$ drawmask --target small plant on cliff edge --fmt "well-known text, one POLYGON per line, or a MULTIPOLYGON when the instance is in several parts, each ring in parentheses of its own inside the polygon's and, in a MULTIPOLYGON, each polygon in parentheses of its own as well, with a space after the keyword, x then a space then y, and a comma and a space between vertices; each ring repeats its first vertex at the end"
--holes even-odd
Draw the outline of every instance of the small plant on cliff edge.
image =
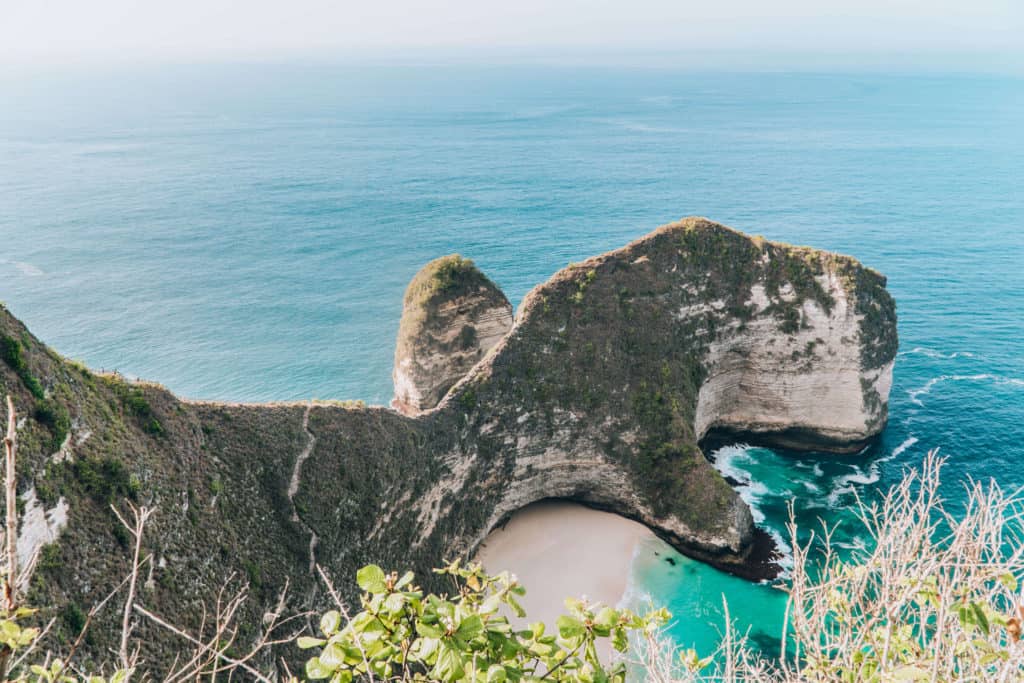
POLYGON ((10 368, 16 372, 25 386, 36 399, 40 400, 44 399, 45 395, 43 388, 37 379, 31 372, 24 358, 24 345, 19 340, 7 335, 1 335, 0 340, 0 357, 10 368))
POLYGON ((567 599, 568 613, 558 618, 555 631, 550 633, 542 622, 516 630, 506 614, 526 615, 516 598, 526 592, 508 572, 490 577, 478 563, 463 567, 458 560, 435 572, 452 579, 452 595, 425 594, 415 585, 412 572, 399 576, 372 565, 361 568, 356 579, 364 592, 360 612, 349 618, 338 599, 339 610, 324 614, 319 625, 324 638, 299 638, 299 648, 320 648, 320 652, 306 663, 305 672, 308 679, 345 683, 355 680, 514 683, 540 680, 588 683, 624 683, 626 672, 625 662, 602 662, 597 649, 598 641, 609 640, 616 651, 625 652, 630 632, 650 633, 662 626, 670 616, 662 609, 641 617, 629 611, 567 599))

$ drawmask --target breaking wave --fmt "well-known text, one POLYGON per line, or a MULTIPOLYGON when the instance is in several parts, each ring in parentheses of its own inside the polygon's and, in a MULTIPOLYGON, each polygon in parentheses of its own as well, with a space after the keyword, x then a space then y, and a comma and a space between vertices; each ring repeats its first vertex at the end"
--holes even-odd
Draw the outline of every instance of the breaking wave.
POLYGON ((988 373, 969 375, 943 375, 930 379, 921 387, 906 391, 912 403, 921 407, 925 406, 919 397, 928 395, 936 385, 945 382, 959 382, 963 381, 980 382, 988 382, 1000 385, 1007 385, 1024 387, 1024 380, 1016 378, 988 373))
POLYGON ((921 355, 929 358, 936 359, 950 360, 958 358, 980 358, 977 354, 966 351, 960 351, 949 353, 945 353, 924 347, 916 347, 907 351, 902 351, 897 354, 900 357, 915 355, 921 355))

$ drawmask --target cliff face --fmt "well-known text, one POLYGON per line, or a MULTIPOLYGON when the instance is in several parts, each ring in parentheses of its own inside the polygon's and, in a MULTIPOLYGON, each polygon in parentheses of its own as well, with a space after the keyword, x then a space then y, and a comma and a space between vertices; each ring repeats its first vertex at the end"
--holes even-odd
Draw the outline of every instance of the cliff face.
POLYGON ((397 340, 393 375, 395 391, 392 407, 404 414, 412 416, 437 405, 450 388, 462 378, 512 327, 513 309, 506 296, 469 261, 455 254, 437 259, 426 265, 412 280, 405 293, 402 320, 397 340))
MULTIPOLYGON (((456 267, 452 285, 437 261, 422 272, 427 289, 409 286, 396 360, 397 405, 414 418, 391 410, 338 404, 240 405, 182 402, 161 388, 93 374, 46 349, 5 311, 0 316, 4 358, 0 390, 13 392, 23 416, 19 487, 27 503, 35 495, 38 543, 45 543, 63 526, 58 542, 47 547, 31 589, 36 604, 55 604, 66 636, 80 611, 119 582, 128 558, 108 504, 129 497, 159 508, 146 544, 154 559, 142 600, 155 611, 187 626, 233 570, 254 585, 253 624, 288 576, 295 604, 320 605, 312 565, 320 564, 346 588, 355 569, 368 562, 426 570, 444 558, 471 554, 490 530, 516 509, 543 498, 570 498, 640 520, 683 552, 739 574, 764 577, 773 567, 756 561, 759 536, 746 505, 707 462, 699 443, 735 435, 798 447, 846 452, 860 447, 883 429, 896 341, 894 306, 883 277, 846 257, 758 240, 698 218, 664 227, 619 250, 568 267, 527 295, 511 329, 499 339, 508 311, 506 298, 468 262, 445 258, 456 267)), ((101 615, 93 651, 102 652, 116 617, 101 615)), ((149 655, 159 658, 166 639, 153 638, 149 655)))
POLYGON ((741 312, 733 322, 727 321, 708 346, 704 362, 706 377, 699 390, 695 420, 697 438, 744 440, 799 450, 822 450, 843 453, 859 451, 885 426, 896 344, 894 310, 884 288, 884 279, 846 258, 806 249, 766 245, 751 274, 756 278, 746 299, 718 290, 707 292, 698 307, 741 312), (804 283, 799 292, 793 282, 804 283))

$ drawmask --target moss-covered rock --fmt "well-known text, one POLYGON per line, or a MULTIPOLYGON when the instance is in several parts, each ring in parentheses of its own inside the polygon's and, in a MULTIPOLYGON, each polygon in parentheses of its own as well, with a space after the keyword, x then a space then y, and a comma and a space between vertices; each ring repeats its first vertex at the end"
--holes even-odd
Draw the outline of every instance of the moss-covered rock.
POLYGON ((432 261, 419 271, 410 283, 405 293, 402 318, 396 344, 393 378, 396 392, 391 405, 404 414, 413 415, 436 406, 451 387, 461 379, 511 328, 513 320, 512 307, 503 293, 469 260, 457 255, 449 255, 432 261))

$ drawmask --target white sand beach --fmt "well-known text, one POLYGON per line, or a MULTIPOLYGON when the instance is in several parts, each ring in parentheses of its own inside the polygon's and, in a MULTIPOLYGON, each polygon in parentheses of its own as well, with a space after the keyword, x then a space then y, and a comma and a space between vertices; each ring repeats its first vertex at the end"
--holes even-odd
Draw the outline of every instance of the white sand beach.
POLYGON ((550 625, 564 612, 564 599, 568 597, 585 597, 589 600, 615 606, 625 594, 631 562, 637 543, 654 535, 646 528, 638 523, 613 514, 562 501, 544 501, 526 507, 515 513, 505 527, 497 529, 487 538, 477 557, 490 572, 511 571, 528 590, 522 601, 529 622, 542 621, 550 625))

